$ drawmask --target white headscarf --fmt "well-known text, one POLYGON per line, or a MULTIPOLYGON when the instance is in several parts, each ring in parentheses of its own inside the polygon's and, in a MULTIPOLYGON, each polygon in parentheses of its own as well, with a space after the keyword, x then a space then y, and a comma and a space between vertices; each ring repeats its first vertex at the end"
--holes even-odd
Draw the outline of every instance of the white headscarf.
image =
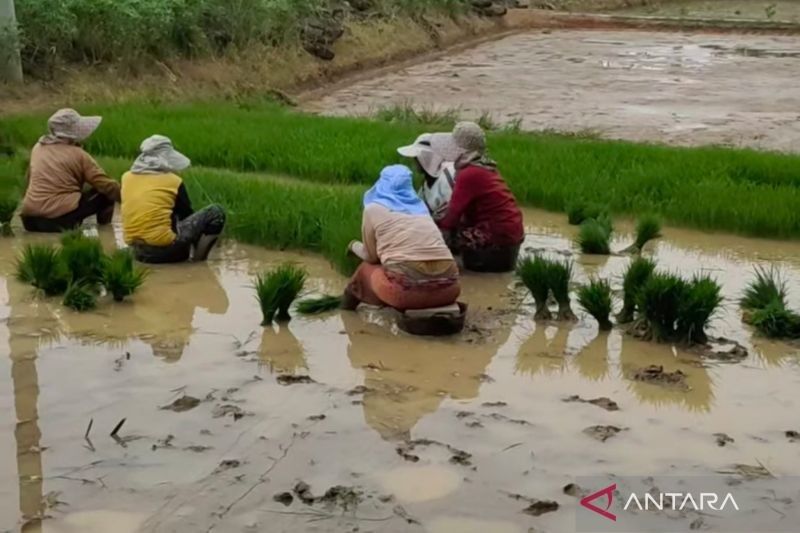
POLYGON ((184 170, 190 166, 191 162, 186 156, 175 150, 170 139, 161 135, 154 135, 143 141, 140 147, 140 154, 134 162, 131 168, 131 172, 135 174, 159 174, 177 172, 184 170))

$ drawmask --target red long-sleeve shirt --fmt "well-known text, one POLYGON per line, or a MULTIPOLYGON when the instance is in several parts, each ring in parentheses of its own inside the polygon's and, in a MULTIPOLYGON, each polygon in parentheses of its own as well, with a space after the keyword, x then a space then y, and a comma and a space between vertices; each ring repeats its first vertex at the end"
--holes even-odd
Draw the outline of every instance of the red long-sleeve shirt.
POLYGON ((446 216, 438 223, 443 230, 453 230, 463 227, 482 226, 489 230, 492 245, 503 246, 520 244, 524 239, 523 217, 514 196, 498 172, 474 165, 468 165, 459 171, 456 177, 455 185, 446 216))

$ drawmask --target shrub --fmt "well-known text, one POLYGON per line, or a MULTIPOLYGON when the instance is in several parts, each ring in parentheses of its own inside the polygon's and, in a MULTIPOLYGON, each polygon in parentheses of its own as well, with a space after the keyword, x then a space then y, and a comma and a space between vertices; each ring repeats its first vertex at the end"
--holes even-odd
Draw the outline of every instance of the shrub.
POLYGON ((536 308, 535 318, 541 320, 548 320, 552 319, 552 315, 548 307, 549 287, 549 262, 538 254, 531 257, 525 257, 519 264, 517 268, 517 275, 525 286, 530 292, 534 299, 536 308))
POLYGON ((613 303, 612 290, 610 285, 607 281, 603 280, 594 279, 587 285, 580 288, 578 292, 578 300, 581 306, 593 317, 598 321, 600 330, 606 331, 612 329, 612 324, 610 320, 610 315, 613 309, 613 303))
POLYGON ((85 282, 76 282, 72 281, 68 286, 64 295, 63 301, 63 305, 76 311, 82 312, 96 308, 96 293, 93 286, 85 282))
POLYGON ((567 206, 568 223, 572 225, 579 225, 588 220, 593 219, 597 220, 608 213, 608 209, 598 203, 590 203, 582 201, 578 201, 567 206))
POLYGON ((64 234, 61 239, 61 256, 68 269, 73 282, 84 282, 90 285, 95 285, 101 281, 103 276, 104 252, 99 239, 85 236, 79 229, 64 234))
POLYGON ((277 315, 278 321, 290 319, 289 309, 292 303, 303 289, 308 274, 304 269, 291 264, 286 264, 256 277, 255 286, 258 301, 262 311, 263 318, 262 325, 269 325, 277 315))
POLYGON ((320 314, 338 309, 341 307, 343 297, 339 296, 326 295, 318 298, 310 298, 299 301, 296 307, 297 311, 301 314, 310 315, 320 314))
POLYGON ((559 320, 576 320, 576 317, 571 308, 570 295, 570 285, 573 275, 573 264, 569 261, 557 262, 559 261, 550 261, 548 265, 547 275, 548 285, 554 297, 558 304, 559 309, 558 316, 559 320))
POLYGON ((41 290, 48 296, 62 294, 67 288, 70 278, 69 271, 64 262, 59 251, 54 246, 47 244, 27 244, 17 262, 17 276, 19 280, 28 283, 41 290))
POLYGON ((671 274, 653 273, 638 293, 638 307, 649 337, 657 341, 670 341, 676 339, 677 325, 682 307, 682 303, 687 293, 687 283, 681 278, 671 274))
POLYGON ((610 254, 610 248, 611 232, 607 224, 594 219, 588 219, 581 224, 578 237, 577 242, 582 252, 587 254, 604 255, 610 254))
POLYGON ((637 307, 638 295, 641 289, 646 283, 655 270, 655 262, 649 259, 640 257, 636 257, 629 265, 624 275, 623 282, 623 307, 617 318, 620 323, 628 323, 634 320, 637 307))
POLYGON ((121 249, 114 252, 110 257, 106 257, 103 262, 102 275, 102 283, 108 293, 110 293, 115 301, 120 302, 140 288, 149 274, 148 270, 135 265, 133 253, 130 249, 121 249))
POLYGON ((711 319, 719 308, 723 300, 719 283, 707 276, 695 276, 686 287, 686 292, 681 302, 677 327, 677 334, 680 340, 689 344, 707 342, 706 329, 711 319))
POLYGON ((756 267, 755 272, 755 279, 749 283, 740 302, 740 306, 745 310, 752 311, 763 309, 773 304, 777 304, 785 308, 788 293, 786 283, 783 279, 780 271, 773 266, 768 269, 764 267, 756 267))

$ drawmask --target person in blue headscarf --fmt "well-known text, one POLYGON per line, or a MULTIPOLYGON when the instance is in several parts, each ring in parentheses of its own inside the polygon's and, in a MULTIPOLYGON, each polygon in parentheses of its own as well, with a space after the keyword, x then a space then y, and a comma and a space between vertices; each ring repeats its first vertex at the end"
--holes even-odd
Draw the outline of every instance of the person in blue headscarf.
POLYGON ((420 199, 414 190, 411 170, 403 165, 393 165, 383 169, 377 182, 364 196, 364 207, 362 227, 362 241, 353 241, 348 250, 363 260, 345 291, 344 308, 353 309, 360 303, 392 307, 401 311, 441 307, 455 304, 460 292, 458 267, 440 231, 431 217, 428 208, 420 199))

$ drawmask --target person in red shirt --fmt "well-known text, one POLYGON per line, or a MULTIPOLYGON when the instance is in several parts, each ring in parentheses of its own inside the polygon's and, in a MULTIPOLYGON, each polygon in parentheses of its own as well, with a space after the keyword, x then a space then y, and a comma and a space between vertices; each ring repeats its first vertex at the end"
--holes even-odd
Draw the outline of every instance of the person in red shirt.
POLYGON ((470 122, 457 123, 452 135, 452 143, 457 150, 455 185, 446 215, 437 223, 444 233, 450 234, 450 241, 461 254, 465 269, 481 272, 508 272, 515 268, 520 248, 525 236, 522 213, 514 196, 497 170, 496 164, 487 157, 485 134, 477 124, 470 122))

